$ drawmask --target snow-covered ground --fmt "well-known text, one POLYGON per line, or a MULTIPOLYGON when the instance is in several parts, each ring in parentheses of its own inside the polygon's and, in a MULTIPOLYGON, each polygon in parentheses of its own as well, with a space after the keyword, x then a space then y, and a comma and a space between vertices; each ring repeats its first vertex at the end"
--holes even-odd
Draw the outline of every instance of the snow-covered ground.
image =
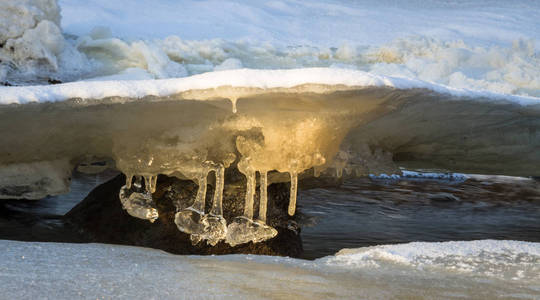
POLYGON ((286 258, 246 255, 214 256, 176 256, 161 251, 143 248, 96 244, 29 243, 9 241, 0 241, 0 286, 3 292, 2 297, 14 299, 47 298, 63 299, 84 298, 170 299, 229 298, 285 299, 296 298, 310 299, 345 298, 349 299, 368 298, 472 298, 513 298, 534 299, 540 295, 540 244, 523 242, 485 240, 468 242, 420 243, 381 246, 343 250, 338 254, 311 261, 286 258))
MULTIPOLYGON (((24 30, 11 34, 13 42, 6 42, 28 50, 22 57, 10 57, 8 47, 4 47, 4 64, 0 66, 0 80, 12 83, 41 82, 35 78, 49 77, 63 81, 88 80, 148 79, 178 77, 213 71, 239 68, 280 69, 319 67, 355 69, 378 75, 420 80, 460 89, 483 90, 499 93, 539 97, 540 86, 540 62, 537 50, 540 44, 540 5, 534 1, 321 1, 273 1, 269 2, 233 1, 107 1, 98 0, 90 1, 63 0, 59 2, 62 18, 61 29, 66 34, 64 42, 58 35, 57 15, 31 4, 37 1, 25 1, 22 11, 25 18, 8 20, 24 30), (39 20, 45 18, 52 21, 33 29, 31 19, 39 20), (34 44, 28 44, 34 34, 39 37, 34 44), (27 31, 27 36, 17 37, 27 31)), ((21 6, 21 2, 7 1, 7 6, 21 6)))

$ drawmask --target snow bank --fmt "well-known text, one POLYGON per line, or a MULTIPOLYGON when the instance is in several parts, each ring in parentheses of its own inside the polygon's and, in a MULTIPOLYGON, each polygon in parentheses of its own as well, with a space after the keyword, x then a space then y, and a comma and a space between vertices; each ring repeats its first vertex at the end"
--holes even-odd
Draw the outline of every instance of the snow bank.
POLYGON ((388 77, 400 77, 429 82, 459 89, 484 90, 496 93, 538 97, 540 92, 540 63, 538 53, 540 37, 538 33, 540 7, 533 2, 506 3, 497 1, 411 2, 398 3, 385 1, 320 1, 305 3, 282 1, 263 3, 240 1, 217 2, 213 0, 172 2, 168 1, 113 1, 94 0, 85 2, 66 0, 60 2, 63 12, 63 28, 67 35, 63 36, 59 26, 58 6, 52 1, 7 1, 8 10, 23 11, 25 18, 13 18, 10 12, 3 25, 9 34, 18 36, 18 47, 13 54, 6 46, 0 53, 8 56, 0 69, 0 81, 12 84, 44 83, 51 79, 58 79, 64 82, 90 78, 127 79, 182 77, 211 71, 243 68, 262 69, 284 69, 318 67, 350 68, 388 77), (47 17, 41 26, 37 23, 43 15, 47 17))
POLYGON ((55 0, 27 0, 23 1, 15 0, 7 0, 0 3, 0 76, 0 81, 4 80, 10 64, 17 65, 22 65, 35 64, 44 66, 48 66, 56 70, 58 67, 57 56, 62 52, 64 45, 64 39, 61 32, 60 25, 60 9, 55 0))

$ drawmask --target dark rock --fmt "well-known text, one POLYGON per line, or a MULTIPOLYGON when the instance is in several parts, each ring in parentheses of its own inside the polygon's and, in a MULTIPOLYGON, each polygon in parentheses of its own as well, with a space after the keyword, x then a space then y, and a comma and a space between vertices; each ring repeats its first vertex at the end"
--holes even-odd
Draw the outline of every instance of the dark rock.
MULTIPOLYGON (((88 242, 96 242, 140 246, 160 249, 177 254, 230 254, 234 253, 289 256, 294 257, 299 257, 303 251, 299 228, 295 223, 295 217, 289 217, 287 213, 289 194, 289 183, 276 183, 269 186, 268 191, 268 209, 267 220, 270 225, 277 229, 278 235, 272 239, 259 243, 249 243, 232 247, 223 241, 214 246, 207 245, 204 241, 196 245, 192 245, 188 234, 179 231, 174 222, 174 218, 177 208, 185 208, 192 204, 197 191, 197 185, 191 181, 178 179, 173 177, 159 175, 156 192, 152 195, 159 213, 159 217, 154 223, 132 217, 123 209, 118 196, 119 190, 125 183, 125 175, 120 175, 115 178, 97 187, 80 203, 64 216, 64 220, 76 229, 80 235, 88 242)), ((224 217, 228 223, 232 221, 234 217, 242 215, 245 195, 245 178, 228 170, 228 176, 233 182, 226 181, 223 202, 224 217)), ((207 194, 207 211, 209 211, 214 188, 209 184, 207 194)), ((254 211, 256 217, 258 213, 258 194, 255 200, 254 211)))
POLYGON ((56 84, 61 84, 62 82, 62 81, 52 78, 50 78, 46 81, 48 81, 48 83, 53 85, 56 84))

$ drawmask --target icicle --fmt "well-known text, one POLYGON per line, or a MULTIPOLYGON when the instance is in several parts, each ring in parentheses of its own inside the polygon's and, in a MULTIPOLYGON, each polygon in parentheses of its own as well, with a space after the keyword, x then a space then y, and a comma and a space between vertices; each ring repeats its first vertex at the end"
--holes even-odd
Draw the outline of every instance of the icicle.
POLYGON ((216 179, 214 195, 212 208, 210 213, 215 216, 221 216, 223 215, 222 204, 224 184, 224 171, 225 169, 223 165, 219 164, 215 169, 215 177, 216 179))
POLYGON ((228 99, 231 101, 232 105, 232 111, 233 113, 237 113, 237 100, 239 100, 235 97, 232 97, 228 99))
POLYGON ((128 189, 130 189, 132 184, 133 175, 131 174, 126 174, 126 184, 125 184, 128 189))
POLYGON ((256 186, 255 181, 255 171, 248 171, 246 175, 247 179, 246 192, 245 204, 244 209, 244 216, 248 218, 248 219, 252 219, 253 217, 253 206, 254 202, 255 186, 256 186))
POLYGON ((203 239, 201 235, 205 234, 209 230, 209 225, 204 212, 205 208, 205 201, 207 186, 207 181, 208 169, 206 168, 198 175, 198 189, 196 197, 193 204, 188 208, 178 211, 175 215, 175 223, 179 230, 188 234, 192 234, 192 243, 197 243, 202 239, 203 239))
POLYGON ((264 171, 259 171, 260 175, 260 199, 259 214, 259 218, 262 222, 266 223, 267 207, 267 172, 266 170, 264 171))
POLYGON ((144 176, 145 186, 145 188, 148 193, 152 193, 152 186, 151 182, 152 180, 152 176, 144 176))
POLYGON ((142 188, 142 177, 140 176, 135 175, 135 180, 132 184, 135 188, 139 189, 142 188))
MULTIPOLYGON (((270 239, 277 235, 277 230, 265 224, 265 222, 260 218, 266 218, 266 205, 264 205, 264 209, 259 209, 259 220, 253 221, 253 200, 255 192, 255 171, 248 170, 246 174, 247 180, 246 201, 245 199, 244 216, 236 217, 234 220, 227 228, 226 237, 226 241, 229 245, 234 246, 245 243, 250 242, 256 243, 270 239)), ((261 187, 267 185, 266 172, 260 172, 261 176, 261 187)), ((266 196, 261 196, 261 207, 263 207, 263 202, 267 202, 266 196)), ((262 190, 260 195, 263 195, 262 190)))
POLYGON ((323 169, 323 168, 318 166, 314 166, 313 168, 314 170, 314 177, 320 177, 321 173, 321 172, 323 169))
POLYGON ((205 200, 207 187, 207 179, 208 171, 203 171, 205 172, 201 173, 198 179, 198 189, 195 201, 191 207, 193 209, 202 215, 204 215, 205 204, 205 200))
MULTIPOLYGON (((126 178, 126 185, 121 188, 119 194, 119 198, 124 209, 132 216, 137 218, 149 220, 150 222, 154 222, 158 217, 159 215, 152 199, 151 193, 142 189, 141 176, 135 176, 135 180, 133 183, 132 180, 133 176, 129 175, 126 178)), ((149 186, 149 177, 145 177, 147 190, 149 186)))
POLYGON ((296 205, 297 191, 297 185, 298 179, 297 172, 295 171, 291 171, 290 174, 291 178, 290 195, 290 200, 288 209, 288 213, 291 217, 295 214, 296 205))
POLYGON ((337 166, 335 170, 336 170, 336 176, 337 178, 341 178, 343 174, 343 168, 339 166, 337 166))
POLYGON ((156 190, 157 184, 157 180, 158 176, 156 175, 151 177, 151 193, 154 193, 156 190))

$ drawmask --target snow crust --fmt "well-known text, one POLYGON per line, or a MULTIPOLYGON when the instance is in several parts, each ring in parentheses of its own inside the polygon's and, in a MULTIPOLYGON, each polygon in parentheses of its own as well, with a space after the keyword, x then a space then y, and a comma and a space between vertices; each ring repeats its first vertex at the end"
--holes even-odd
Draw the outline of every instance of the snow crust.
POLYGON ((96 244, 29 243, 9 241, 0 241, 0 285, 6 298, 53 297, 57 299, 88 298, 155 298, 166 299, 189 298, 288 298, 300 295, 312 299, 322 299, 330 297, 347 298, 388 298, 421 295, 428 298, 480 298, 507 297, 534 298, 538 296, 540 272, 540 244, 514 241, 486 241, 431 243, 414 243, 343 250, 338 254, 311 261, 297 259, 251 255, 202 256, 177 256, 157 250, 133 247, 96 244))
POLYGON ((305 84, 340 85, 355 87, 386 86, 401 89, 423 88, 428 89, 441 93, 454 95, 459 97, 488 98, 513 101, 522 105, 534 105, 540 103, 540 98, 499 94, 486 91, 481 92, 464 89, 455 89, 418 80, 396 77, 389 77, 376 75, 361 71, 345 69, 323 68, 309 68, 307 69, 279 70, 260 70, 244 69, 213 72, 182 78, 158 80, 139 80, 127 81, 123 80, 78 82, 55 85, 14 87, 0 87, 0 103, 5 104, 35 102, 46 102, 61 101, 73 98, 92 99, 99 99, 115 96, 119 97, 138 98, 151 95, 156 96, 167 96, 191 90, 198 90, 211 89, 226 86, 268 89, 273 88, 289 88, 305 84))

